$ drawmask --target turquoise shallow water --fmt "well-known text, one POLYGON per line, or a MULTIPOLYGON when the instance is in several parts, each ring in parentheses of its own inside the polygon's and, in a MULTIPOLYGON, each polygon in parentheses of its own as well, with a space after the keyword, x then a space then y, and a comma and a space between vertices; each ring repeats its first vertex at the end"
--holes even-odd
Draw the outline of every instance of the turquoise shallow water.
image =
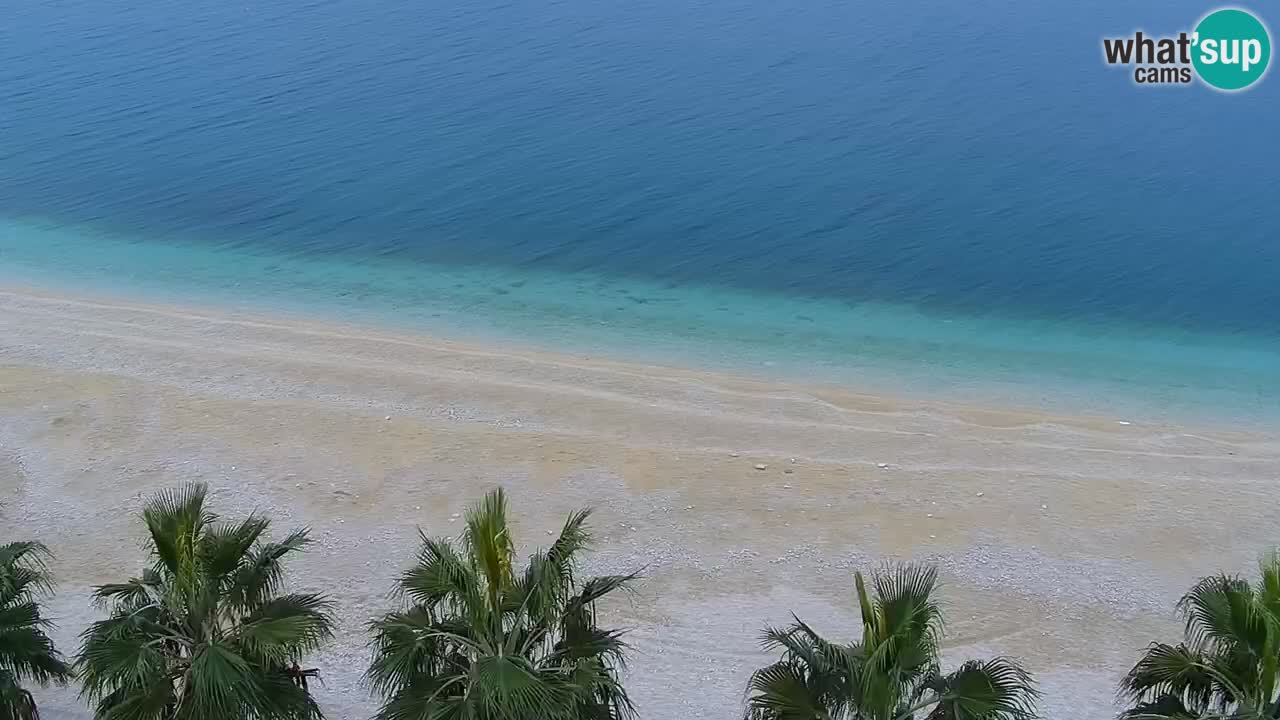
POLYGON ((284 0, 262 5, 208 0, 66 0, 8 6, 0 41, 0 274, 12 280, 175 301, 243 305, 597 353, 847 384, 866 389, 1119 415, 1208 417, 1249 424, 1280 417, 1280 138, 1280 81, 1274 73, 1248 93, 1224 96, 1202 87, 1141 88, 1101 61, 1101 37, 1185 30, 1210 8, 1195 2, 962 3, 916 0, 886 5, 817 0, 797 6, 756 0, 595 2, 584 0, 284 0))
POLYGON ((125 298, 336 320, 437 333, 447 337, 748 373, 764 377, 840 384, 871 392, 1021 406, 1140 419, 1189 420, 1272 425, 1276 422, 1278 348, 1263 339, 1182 330, 1155 330, 1121 322, 1083 324, 1009 317, 927 313, 905 305, 842 302, 712 286, 671 285, 590 273, 541 272, 497 267, 408 263, 394 259, 292 256, 254 246, 236 247, 131 238, 45 221, 0 222, 0 282, 32 284, 79 293, 106 293, 125 298))

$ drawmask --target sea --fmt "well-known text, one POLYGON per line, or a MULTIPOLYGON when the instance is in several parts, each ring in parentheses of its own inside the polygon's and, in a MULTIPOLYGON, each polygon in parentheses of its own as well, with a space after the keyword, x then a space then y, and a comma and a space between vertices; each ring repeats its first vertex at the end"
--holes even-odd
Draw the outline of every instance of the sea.
MULTIPOLYGON (((1206 420, 1272 428, 1280 419, 1280 79, 1274 72, 1246 92, 1222 93, 1203 85, 1143 86, 1102 59, 1102 37, 1187 31, 1215 5, 1181 0, 1080 0, 1075 2, 803 0, 0 0, 0 282, 373 324, 458 338, 848 387, 864 391, 1090 414, 1132 421, 1206 420)), ((1257 2, 1256 15, 1280 23, 1280 9, 1257 2)))

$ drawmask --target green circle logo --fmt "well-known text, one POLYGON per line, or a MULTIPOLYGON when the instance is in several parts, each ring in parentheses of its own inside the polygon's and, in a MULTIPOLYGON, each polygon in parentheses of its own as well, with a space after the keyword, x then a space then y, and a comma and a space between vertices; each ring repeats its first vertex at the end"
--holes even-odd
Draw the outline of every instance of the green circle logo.
POLYGON ((1250 13, 1237 9, 1221 9, 1207 15, 1197 26, 1193 38, 1193 64, 1199 77, 1212 87, 1226 91, 1240 90, 1254 84, 1265 72, 1270 59, 1271 42, 1266 27, 1250 13))

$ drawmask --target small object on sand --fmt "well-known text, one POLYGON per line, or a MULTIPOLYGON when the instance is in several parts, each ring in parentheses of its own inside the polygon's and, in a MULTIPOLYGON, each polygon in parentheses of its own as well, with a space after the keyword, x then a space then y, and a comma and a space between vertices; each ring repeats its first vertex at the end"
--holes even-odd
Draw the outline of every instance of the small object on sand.
POLYGON ((691 510, 694 509, 694 505, 687 505, 685 509, 687 510, 691 510))
POLYGON ((928 518, 932 518, 934 517, 933 513, 927 513, 926 516, 928 518))
POLYGON ((344 520, 340 518, 338 518, 337 521, 339 524, 344 523, 344 520))
POLYGON ((767 465, 762 463, 759 463, 754 465, 755 470, 760 470, 762 471, 767 469, 767 465))
POLYGON ((788 469, 784 469, 784 473, 787 474, 793 474, 794 470, 790 468, 786 468, 788 469))
POLYGON ((789 461, 791 464, 795 464, 797 463, 797 459, 793 457, 789 459, 789 461))
POLYGON ((456 522, 457 518, 455 517, 451 517, 449 520, 450 523, 452 523, 456 522))
POLYGON ((1121 421, 1117 421, 1117 424, 1124 425, 1131 425, 1131 422, 1122 420, 1121 421))
POLYGON ((1047 504, 1042 504, 1041 507, 1041 509, 1047 510, 1047 504))
POLYGON ((930 534, 929 537, 931 539, 936 539, 936 535, 934 534, 930 534))
POLYGON ((789 484, 783 484, 783 486, 781 486, 785 489, 791 489, 792 486, 789 484))
POLYGON ((730 454, 729 452, 729 457, 733 458, 737 458, 740 457, 740 454, 736 452, 731 452, 730 454))
POLYGON ((414 508, 416 510, 421 510, 421 506, 417 505, 415 505, 414 508))
POLYGON ((983 497, 985 493, 983 492, 977 492, 976 495, 976 497, 983 497))
POLYGON ((460 517, 460 513, 454 513, 450 516, 452 519, 456 519, 460 517))
POLYGON ((552 530, 546 530, 546 534, 548 535, 552 535, 554 534, 552 530))
POLYGON ((390 421, 392 416, 388 415, 384 417, 385 422, 386 421, 390 421))
POLYGON ((234 471, 238 468, 236 467, 238 466, 232 465, 230 469, 234 471))
POLYGON ((888 469, 889 465, 886 463, 880 462, 882 463, 877 463, 877 467, 880 469, 888 469))

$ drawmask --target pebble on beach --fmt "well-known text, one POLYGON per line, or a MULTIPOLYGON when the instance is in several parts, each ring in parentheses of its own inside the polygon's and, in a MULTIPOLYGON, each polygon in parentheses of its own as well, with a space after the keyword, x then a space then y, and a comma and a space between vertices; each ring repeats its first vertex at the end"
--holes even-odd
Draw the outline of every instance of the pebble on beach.
POLYGON ((754 468, 757 470, 766 470, 768 466, 762 463, 757 463, 759 464, 755 464, 754 468))

